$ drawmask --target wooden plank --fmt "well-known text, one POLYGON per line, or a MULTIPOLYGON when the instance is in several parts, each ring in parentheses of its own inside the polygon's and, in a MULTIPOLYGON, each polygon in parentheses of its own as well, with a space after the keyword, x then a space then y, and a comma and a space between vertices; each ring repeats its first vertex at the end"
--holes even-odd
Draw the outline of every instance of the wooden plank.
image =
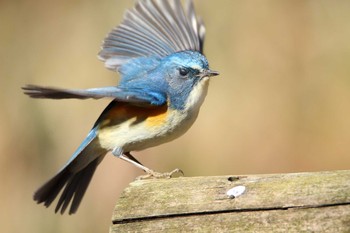
POLYGON ((350 232, 350 171, 334 171, 329 172, 282 174, 241 176, 237 178, 233 176, 209 177, 184 177, 169 179, 138 180, 132 183, 125 189, 117 203, 113 214, 111 232, 126 232, 141 229, 145 232, 150 231, 156 232, 162 229, 172 232, 183 230, 194 229, 201 231, 214 231, 237 228, 239 233, 247 229, 254 229, 258 231, 267 232, 278 225, 287 225, 291 231, 307 231, 308 227, 317 231, 318 228, 342 233, 345 228, 350 232), (228 197, 226 192, 230 189, 241 184, 246 187, 245 193, 240 197, 233 199, 228 197))

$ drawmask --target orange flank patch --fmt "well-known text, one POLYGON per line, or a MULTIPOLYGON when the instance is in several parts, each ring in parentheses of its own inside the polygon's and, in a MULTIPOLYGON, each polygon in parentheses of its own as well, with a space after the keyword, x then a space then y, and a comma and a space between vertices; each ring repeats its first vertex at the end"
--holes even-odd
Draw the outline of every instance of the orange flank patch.
POLYGON ((116 126, 124 122, 129 121, 131 125, 134 124, 145 123, 149 126, 156 126, 165 123, 166 119, 168 115, 168 109, 167 105, 156 107, 149 108, 133 106, 129 104, 125 103, 118 103, 116 102, 111 108, 104 113, 101 119, 100 127, 116 126))
POLYGON ((161 125, 165 123, 168 117, 169 111, 168 112, 168 108, 166 105, 162 107, 158 107, 157 111, 155 111, 150 115, 147 117, 146 121, 147 125, 152 127, 161 125))

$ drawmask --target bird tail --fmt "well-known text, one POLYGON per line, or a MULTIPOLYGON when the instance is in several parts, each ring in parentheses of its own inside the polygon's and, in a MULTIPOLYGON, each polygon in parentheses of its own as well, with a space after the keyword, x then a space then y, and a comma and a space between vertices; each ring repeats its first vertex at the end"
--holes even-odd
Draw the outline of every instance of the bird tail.
POLYGON ((34 194, 34 199, 38 204, 43 202, 46 207, 49 207, 64 187, 64 189, 59 199, 54 213, 60 212, 62 215, 70 204, 69 214, 72 214, 76 212, 86 191, 88 186, 97 167, 104 157, 107 152, 96 146, 95 137, 94 139, 87 142, 84 141, 72 158, 64 168, 37 190, 34 194), (83 149, 80 148, 84 145, 83 149))

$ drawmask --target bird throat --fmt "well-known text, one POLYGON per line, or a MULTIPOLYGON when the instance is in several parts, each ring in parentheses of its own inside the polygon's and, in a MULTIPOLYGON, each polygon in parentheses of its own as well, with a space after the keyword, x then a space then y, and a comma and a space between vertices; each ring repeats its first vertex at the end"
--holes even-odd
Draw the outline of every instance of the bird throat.
POLYGON ((198 111, 202 104, 203 103, 208 91, 209 81, 209 77, 204 77, 195 85, 187 98, 186 102, 185 103, 185 111, 198 111))

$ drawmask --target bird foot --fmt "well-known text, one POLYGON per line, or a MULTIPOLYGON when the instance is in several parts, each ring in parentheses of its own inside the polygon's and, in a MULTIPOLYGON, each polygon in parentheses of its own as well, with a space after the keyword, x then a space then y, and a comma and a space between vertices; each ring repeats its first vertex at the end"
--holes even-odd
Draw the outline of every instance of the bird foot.
POLYGON ((181 176, 184 176, 184 174, 182 170, 177 168, 170 172, 164 173, 162 173, 156 172, 152 170, 148 170, 146 171, 147 175, 144 175, 137 177, 137 180, 152 179, 150 178, 159 179, 167 179, 172 178, 172 176, 176 173, 180 173, 181 176))

